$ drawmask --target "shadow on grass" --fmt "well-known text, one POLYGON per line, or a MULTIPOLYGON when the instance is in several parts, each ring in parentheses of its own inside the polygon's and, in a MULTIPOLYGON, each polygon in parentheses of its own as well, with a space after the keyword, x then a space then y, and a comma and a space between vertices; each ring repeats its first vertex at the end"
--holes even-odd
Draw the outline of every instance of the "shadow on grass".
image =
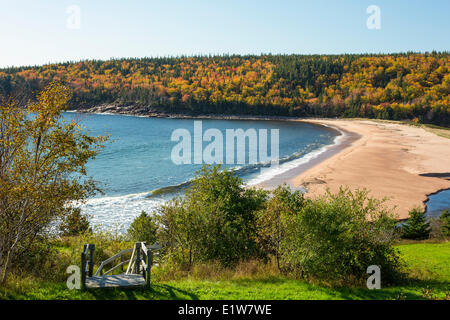
POLYGON ((268 277, 259 279, 250 279, 246 278, 220 281, 183 281, 167 283, 154 282, 150 288, 143 287, 133 288, 110 288, 79 290, 69 290, 64 283, 44 283, 24 292, 18 291, 0 291, 0 299, 70 299, 123 300, 188 300, 211 299, 240 299, 244 298, 257 299, 328 299, 371 300, 398 300, 409 299, 413 300, 435 298, 443 299, 450 290, 450 281, 444 280, 411 278, 400 284, 390 287, 384 287, 380 290, 372 290, 362 287, 330 287, 282 277, 268 277))
POLYGON ((198 296, 193 293, 165 284, 154 284, 149 288, 144 287, 138 288, 114 288, 92 289, 87 289, 85 292, 92 296, 93 299, 100 300, 109 300, 121 298, 128 300, 143 300, 141 299, 150 300, 198 300, 198 296))
POLYGON ((408 279, 401 285, 387 287, 377 290, 369 290, 365 288, 349 288, 345 287, 333 289, 344 299, 353 299, 372 300, 376 299, 380 300, 404 300, 402 299, 411 300, 421 300, 428 299, 423 295, 423 290, 429 290, 433 295, 444 296, 450 289, 450 282, 446 281, 412 279, 408 279))
POLYGON ((416 279, 410 278, 399 284, 394 286, 385 287, 379 290, 370 290, 364 287, 330 287, 299 280, 287 279, 274 277, 260 280, 252 279, 238 279, 230 281, 244 287, 248 287, 267 284, 280 285, 286 284, 289 282, 297 285, 291 288, 303 291, 316 292, 318 299, 334 299, 357 300, 420 300, 427 299, 423 291, 427 290, 431 295, 436 296, 443 297, 446 293, 450 292, 450 281, 428 280, 416 279))

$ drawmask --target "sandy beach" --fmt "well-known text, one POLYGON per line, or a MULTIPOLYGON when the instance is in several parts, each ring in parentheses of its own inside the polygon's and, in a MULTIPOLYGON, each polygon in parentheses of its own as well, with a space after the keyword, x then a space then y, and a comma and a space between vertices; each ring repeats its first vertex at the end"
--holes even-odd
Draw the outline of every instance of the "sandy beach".
POLYGON ((283 180, 293 187, 306 187, 308 196, 322 195, 328 187, 333 192, 337 191, 340 186, 348 186, 352 189, 361 188, 367 188, 372 196, 378 198, 389 197, 387 204, 396 207, 395 211, 399 219, 404 219, 408 217, 408 211, 415 206, 423 207, 428 195, 443 189, 450 189, 450 139, 438 136, 421 128, 394 123, 363 120, 307 120, 307 122, 322 124, 342 130, 345 134, 341 145, 329 150, 323 155, 322 159, 316 159, 306 168, 298 168, 298 172, 292 171, 272 182, 278 184, 283 180))

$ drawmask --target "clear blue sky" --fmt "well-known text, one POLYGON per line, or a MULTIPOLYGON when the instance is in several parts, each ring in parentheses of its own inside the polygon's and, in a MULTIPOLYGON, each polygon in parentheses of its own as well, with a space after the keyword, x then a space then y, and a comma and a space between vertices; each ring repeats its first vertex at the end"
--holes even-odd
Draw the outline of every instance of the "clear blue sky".
POLYGON ((415 0, 315 0, 311 1, 265 0, 141 0, 46 0, 0 0, 0 67, 15 65, 29 65, 85 59, 107 59, 113 57, 132 57, 178 55, 235 53, 239 54, 282 53, 387 53, 409 51, 450 51, 450 0, 419 1, 415 0), (381 30, 369 30, 365 24, 369 16, 365 9, 370 5, 378 5, 381 11, 381 30), (78 5, 81 10, 79 29, 69 29, 66 25, 69 15, 66 11, 69 5, 78 5))

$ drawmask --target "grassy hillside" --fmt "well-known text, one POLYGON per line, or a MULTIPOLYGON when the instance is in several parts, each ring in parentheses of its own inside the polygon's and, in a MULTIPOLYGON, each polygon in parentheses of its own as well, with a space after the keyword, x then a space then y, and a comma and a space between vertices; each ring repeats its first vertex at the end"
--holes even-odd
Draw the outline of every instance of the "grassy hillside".
POLYGON ((65 283, 43 283, 30 279, 17 280, 6 289, 0 292, 0 298, 5 299, 153 299, 296 299, 437 299, 450 298, 450 242, 438 243, 422 243, 401 244, 397 246, 406 262, 409 268, 410 280, 405 285, 374 290, 370 290, 363 288, 331 288, 287 278, 281 276, 255 277, 240 277, 229 280, 209 280, 185 279, 165 282, 155 281, 150 289, 143 288, 126 290, 120 289, 100 289, 83 291, 66 289, 65 283))
POLYGON ((123 59, 104 61, 85 61, 30 67, 0 69, 0 95, 14 95, 19 99, 25 101, 50 81, 55 80, 68 84, 74 89, 75 94, 72 100, 72 108, 83 108, 103 104, 111 104, 120 107, 134 106, 128 112, 143 114, 156 113, 282 115, 286 116, 361 117, 388 119, 404 119, 448 125, 450 121, 450 53, 432 53, 422 54, 406 53, 385 55, 285 55, 188 57, 123 59))

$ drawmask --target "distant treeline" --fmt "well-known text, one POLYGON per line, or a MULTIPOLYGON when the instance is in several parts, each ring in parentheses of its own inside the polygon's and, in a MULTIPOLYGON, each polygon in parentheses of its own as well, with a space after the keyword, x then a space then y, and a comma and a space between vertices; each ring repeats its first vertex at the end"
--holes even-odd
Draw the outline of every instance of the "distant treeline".
POLYGON ((279 55, 241 56, 237 55, 176 57, 131 59, 94 60, 29 67, 0 68, 0 95, 12 95, 24 101, 34 98, 34 93, 53 80, 61 81, 74 89, 71 105, 74 110, 104 104, 139 107, 141 113, 150 112, 196 114, 230 114, 335 117, 361 117, 399 120, 404 119, 446 125, 450 124, 450 53, 409 53, 382 55, 279 55))

